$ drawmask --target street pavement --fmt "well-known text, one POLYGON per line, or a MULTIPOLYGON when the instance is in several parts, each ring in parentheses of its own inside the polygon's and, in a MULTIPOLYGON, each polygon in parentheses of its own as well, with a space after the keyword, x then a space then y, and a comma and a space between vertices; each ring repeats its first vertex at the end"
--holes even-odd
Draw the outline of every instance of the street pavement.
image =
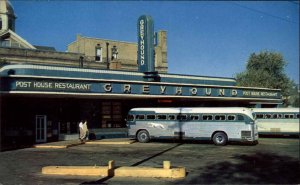
POLYGON ((211 143, 205 142, 197 142, 161 141, 157 140, 149 143, 115 144, 111 145, 105 144, 86 144, 76 145, 66 148, 31 148, 2 152, 0 154, 0 185, 13 184, 69 184, 128 184, 132 185, 137 184, 216 184, 300 184, 300 177, 298 174, 300 170, 299 155, 299 139, 295 138, 259 138, 259 145, 247 145, 239 143, 232 143, 226 146, 216 146, 211 143), (161 167, 164 160, 170 160, 172 166, 185 166, 187 173, 186 178, 180 179, 158 178, 105 177, 43 175, 41 172, 42 167, 47 166, 106 166, 109 160, 114 160, 117 166, 138 166, 161 167))

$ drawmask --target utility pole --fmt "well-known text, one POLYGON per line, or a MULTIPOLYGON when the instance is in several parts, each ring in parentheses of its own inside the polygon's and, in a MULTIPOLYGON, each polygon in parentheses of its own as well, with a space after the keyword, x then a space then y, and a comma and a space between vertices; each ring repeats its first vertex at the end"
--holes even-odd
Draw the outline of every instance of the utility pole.
POLYGON ((107 69, 109 69, 109 44, 110 43, 106 42, 106 46, 107 52, 106 50, 107 54, 106 60, 107 64, 107 69))
POLYGON ((79 61, 79 67, 82 68, 83 68, 83 61, 84 57, 82 56, 80 56, 79 61))

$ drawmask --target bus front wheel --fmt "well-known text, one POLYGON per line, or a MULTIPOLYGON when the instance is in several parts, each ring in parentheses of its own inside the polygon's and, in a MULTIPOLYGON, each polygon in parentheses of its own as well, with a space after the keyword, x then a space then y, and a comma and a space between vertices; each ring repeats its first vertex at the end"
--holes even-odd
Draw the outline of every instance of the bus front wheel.
POLYGON ((225 133, 221 132, 218 132, 214 134, 213 137, 213 141, 215 145, 222 145, 222 146, 227 144, 227 135, 225 133))
POLYGON ((137 140, 142 143, 146 143, 150 141, 150 137, 148 132, 146 130, 142 130, 138 132, 137 136, 137 140))

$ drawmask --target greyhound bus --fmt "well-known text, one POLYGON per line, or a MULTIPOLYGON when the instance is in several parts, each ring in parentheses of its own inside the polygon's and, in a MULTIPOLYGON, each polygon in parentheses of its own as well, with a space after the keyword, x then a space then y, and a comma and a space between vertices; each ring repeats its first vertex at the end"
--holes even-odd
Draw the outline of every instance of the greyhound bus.
POLYGON ((258 137, 257 126, 253 117, 252 111, 246 108, 231 108, 225 107, 227 108, 134 108, 129 111, 127 119, 128 133, 129 137, 134 138, 143 143, 149 142, 153 138, 167 139, 168 138, 186 139, 207 140, 212 140, 215 145, 225 145, 230 141, 245 141, 257 144, 258 137))
POLYGON ((252 110, 257 121, 258 129, 258 133, 261 135, 288 135, 290 136, 295 135, 299 135, 299 108, 253 108, 252 110))

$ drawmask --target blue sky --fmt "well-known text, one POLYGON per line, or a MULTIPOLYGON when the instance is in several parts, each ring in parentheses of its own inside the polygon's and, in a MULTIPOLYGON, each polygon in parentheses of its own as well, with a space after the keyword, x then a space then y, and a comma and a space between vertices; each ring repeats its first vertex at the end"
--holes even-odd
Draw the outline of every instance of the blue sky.
POLYGON ((287 62, 286 72, 290 78, 299 84, 299 3, 288 1, 251 1, 247 2, 233 1, 153 1, 54 1, 28 1, 10 0, 18 18, 16 24, 16 32, 21 36, 34 45, 52 46, 61 51, 65 51, 68 44, 74 41, 78 33, 84 36, 133 42, 137 42, 136 23, 139 16, 144 14, 151 15, 154 20, 155 31, 162 30, 167 30, 167 38, 169 73, 188 74, 208 76, 233 77, 238 73, 245 70, 246 62, 252 52, 268 51, 281 53, 287 62))

